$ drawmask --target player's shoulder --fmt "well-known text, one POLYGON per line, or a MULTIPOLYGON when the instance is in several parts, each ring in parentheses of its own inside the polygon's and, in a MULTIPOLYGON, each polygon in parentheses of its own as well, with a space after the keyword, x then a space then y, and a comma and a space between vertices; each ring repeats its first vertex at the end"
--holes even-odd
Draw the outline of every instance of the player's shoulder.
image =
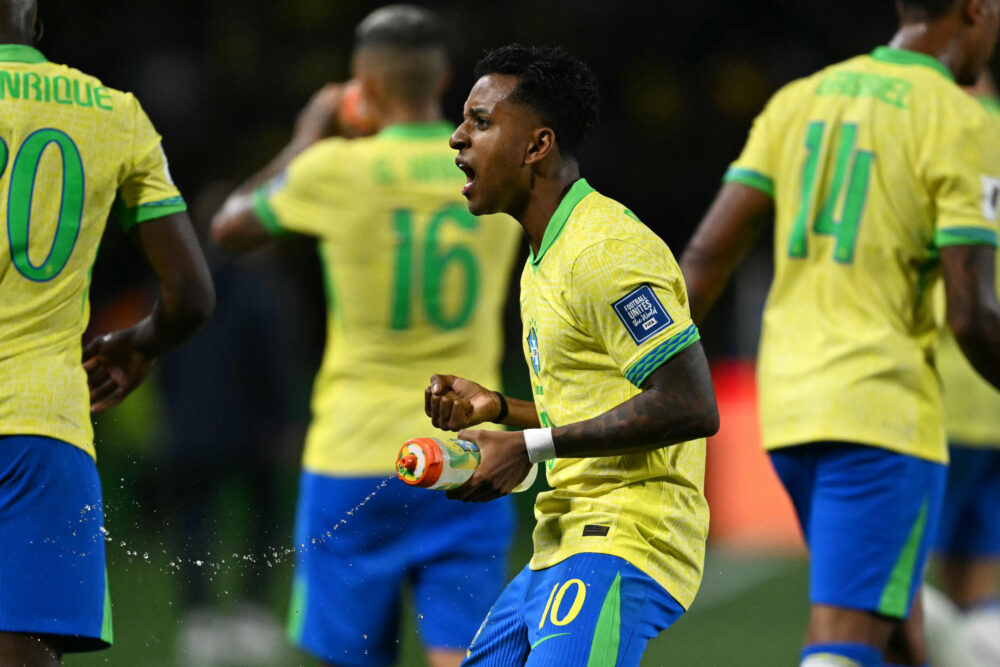
POLYGON ((46 64, 50 78, 62 77, 74 82, 73 87, 73 92, 82 102, 91 96, 94 102, 99 108, 120 111, 133 112, 141 107, 137 98, 133 93, 107 85, 99 77, 67 64, 50 62, 46 64))
POLYGON ((663 240, 657 235, 626 205, 595 190, 591 191, 579 201, 572 214, 572 253, 577 257, 586 256, 597 261, 627 261, 633 256, 668 257, 670 252, 663 240))
POLYGON ((369 142, 369 138, 348 139, 340 137, 329 137, 316 142, 304 150, 292 160, 290 167, 292 171, 309 174, 331 174, 336 173, 346 175, 357 172, 363 168, 363 164, 367 162, 370 151, 365 149, 369 142))
POLYGON ((766 105, 763 114, 779 114, 800 111, 806 98, 811 98, 823 81, 837 71, 848 68, 858 63, 861 57, 857 57, 829 65, 808 75, 796 78, 784 84, 771 96, 766 105))
POLYGON ((804 104, 811 99, 838 87, 863 87, 869 84, 857 81, 855 77, 877 68, 880 64, 869 54, 861 54, 828 65, 807 75, 796 78, 784 84, 772 95, 767 104, 765 112, 777 113, 801 111, 804 104))

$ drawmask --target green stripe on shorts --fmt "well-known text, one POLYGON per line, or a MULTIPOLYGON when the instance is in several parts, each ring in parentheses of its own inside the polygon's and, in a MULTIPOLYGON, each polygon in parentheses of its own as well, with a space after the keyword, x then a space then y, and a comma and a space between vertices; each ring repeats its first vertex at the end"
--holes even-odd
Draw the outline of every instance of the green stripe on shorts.
POLYGON ((101 633, 101 639, 109 645, 113 644, 114 640, 112 618, 112 610, 110 596, 107 568, 105 568, 105 594, 101 633))
POLYGON ((604 667, 617 664, 620 637, 621 611, 620 589, 622 575, 618 572, 605 598, 597 620, 588 661, 587 667, 604 667))
POLYGON ((909 602, 909 596, 913 579, 916 575, 915 568, 926 526, 929 499, 925 498, 915 520, 909 536, 891 573, 881 596, 877 609, 878 613, 895 618, 905 618, 909 602))
POLYGON ((295 576, 293 582, 289 613, 286 629, 287 635, 292 642, 297 645, 301 643, 301 638, 304 626, 307 597, 307 588, 305 578, 301 576, 295 576))

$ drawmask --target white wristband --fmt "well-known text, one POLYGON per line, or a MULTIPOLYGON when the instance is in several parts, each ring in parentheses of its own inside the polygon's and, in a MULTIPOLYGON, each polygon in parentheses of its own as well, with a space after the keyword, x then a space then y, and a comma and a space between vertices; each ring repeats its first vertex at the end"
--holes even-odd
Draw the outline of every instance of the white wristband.
POLYGON ((545 461, 556 458, 556 453, 555 451, 551 428, 541 428, 537 429, 527 429, 523 431, 526 446, 530 462, 534 464, 540 461, 545 461))

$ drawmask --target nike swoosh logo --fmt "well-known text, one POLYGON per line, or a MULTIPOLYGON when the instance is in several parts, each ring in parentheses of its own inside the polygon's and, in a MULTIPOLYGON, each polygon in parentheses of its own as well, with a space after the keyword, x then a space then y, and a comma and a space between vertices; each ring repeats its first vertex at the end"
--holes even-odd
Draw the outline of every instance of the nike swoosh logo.
POLYGON ((559 633, 546 636, 541 638, 530 646, 531 650, 534 650, 537 646, 546 641, 553 638, 570 635, 572 633, 559 633))

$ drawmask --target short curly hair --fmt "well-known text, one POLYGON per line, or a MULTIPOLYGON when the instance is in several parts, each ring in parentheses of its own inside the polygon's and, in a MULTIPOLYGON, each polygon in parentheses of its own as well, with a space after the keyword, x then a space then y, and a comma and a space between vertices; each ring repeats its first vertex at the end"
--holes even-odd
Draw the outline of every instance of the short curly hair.
POLYGON ((511 96, 513 100, 537 111, 545 124, 553 129, 561 153, 577 159, 598 121, 599 95, 596 81, 587 67, 580 59, 560 48, 551 46, 535 47, 512 44, 489 51, 476 65, 473 73, 477 79, 492 74, 513 75, 519 80, 511 96))

